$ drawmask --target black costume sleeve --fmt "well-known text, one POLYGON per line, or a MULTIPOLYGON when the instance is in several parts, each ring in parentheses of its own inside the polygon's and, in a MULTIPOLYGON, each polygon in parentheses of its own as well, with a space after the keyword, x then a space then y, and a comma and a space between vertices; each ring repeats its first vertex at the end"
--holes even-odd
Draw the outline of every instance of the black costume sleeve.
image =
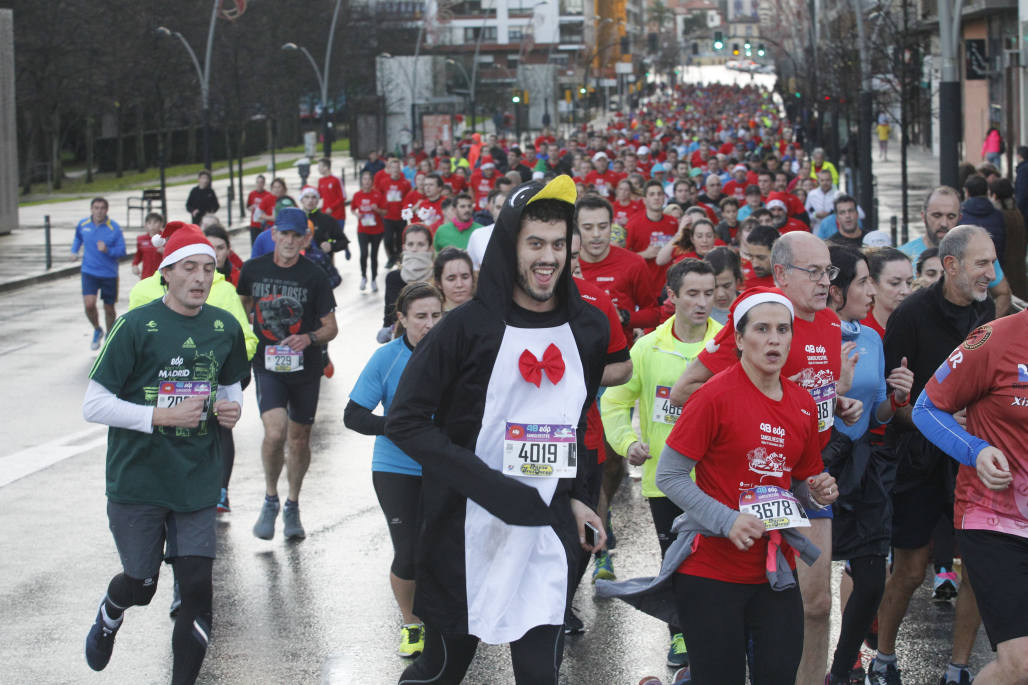
MULTIPOLYGON (((436 421, 446 416, 450 399, 463 393, 458 380, 463 364, 484 361, 481 355, 476 356, 461 343, 461 326, 451 317, 446 318, 418 344, 402 375, 387 416, 386 435, 400 449, 421 464, 424 471, 461 495, 468 498, 509 525, 539 526, 552 524, 552 516, 547 505, 535 489, 490 468, 473 451, 455 443, 436 421)), ((487 378, 492 368, 482 363, 479 370, 482 377, 487 378)))
POLYGON ((383 327, 390 327, 396 322, 395 305, 399 294, 405 284, 399 270, 388 271, 385 281, 384 312, 383 323, 383 327))
POLYGON ((344 410, 344 425, 349 429, 365 435, 385 435, 386 417, 373 414, 372 411, 350 399, 344 410))

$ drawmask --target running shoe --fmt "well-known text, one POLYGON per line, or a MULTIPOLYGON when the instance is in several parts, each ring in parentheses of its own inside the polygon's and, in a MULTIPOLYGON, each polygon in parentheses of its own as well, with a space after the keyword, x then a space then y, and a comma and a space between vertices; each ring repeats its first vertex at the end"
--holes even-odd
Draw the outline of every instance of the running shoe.
POLYGON ((278 500, 272 501, 265 499, 262 506, 258 519, 253 528, 253 534, 260 539, 270 540, 274 537, 275 525, 280 506, 278 500))
POLYGON ((176 618, 179 612, 182 603, 179 585, 178 581, 176 579, 173 584, 173 596, 169 611, 169 616, 172 618, 176 618))
POLYGON ((371 290, 373 293, 377 293, 379 289, 378 290, 377 280, 373 279, 371 281, 371 290))
POLYGON ((689 666, 689 658, 684 638, 682 633, 676 633, 672 638, 667 657, 667 666, 671 668, 679 668, 689 666))
POLYGON ((692 682, 691 679, 691 673, 690 668, 687 666, 676 671, 671 682, 671 685, 687 685, 692 682))
POLYGON ((639 681, 638 685, 663 685, 663 683, 660 679, 655 676, 645 676, 639 681))
POLYGON ((857 658, 850 672, 849 681, 850 685, 863 685, 866 675, 860 655, 858 654, 857 658))
POLYGON ((584 624, 574 611, 573 608, 569 608, 565 616, 563 630, 564 634, 567 635, 580 634, 585 632, 584 624))
POLYGON ((934 601, 949 601, 957 596, 959 587, 959 580, 956 574, 952 570, 942 567, 939 572, 935 574, 933 585, 933 593, 932 597, 934 601))
POLYGON ((95 351, 99 349, 104 335, 103 330, 97 327, 94 331, 90 347, 90 349, 95 351))
POLYGON ((331 360, 328 360, 324 367, 323 372, 324 376, 329 379, 333 378, 334 372, 334 365, 331 360))
POLYGON ((608 552, 603 551, 594 556, 594 566, 592 578, 594 584, 597 579, 612 580, 616 579, 611 559, 608 552))
POLYGON ((94 622, 87 636, 85 646, 85 655, 87 663, 92 670, 97 671, 103 670, 109 662, 112 654, 116 634, 122 623, 123 617, 119 618, 114 627, 109 627, 103 618, 102 612, 103 602, 101 602, 94 622))
POLYGON ((970 685, 973 681, 969 669, 960 669, 960 679, 958 680, 947 679, 947 675, 945 673, 940 680, 940 685, 970 685))
POLYGON ((304 539, 306 536, 305 531, 300 521, 299 508, 298 506, 287 506, 283 508, 283 533, 286 539, 304 539))
POLYGON ((367 278, 362 276, 359 288, 360 291, 365 291, 367 287, 367 278))
POLYGON ((902 685, 900 672, 895 663, 887 664, 884 672, 880 672, 876 668, 878 658, 874 658, 867 669, 865 680, 865 685, 902 685))
POLYGON ((227 493, 227 488, 221 488, 219 501, 217 505, 217 513, 222 514, 231 512, 231 510, 227 493))
POLYGON ((606 549, 611 550, 615 549, 617 545, 616 537, 612 527, 612 508, 608 507, 606 519, 606 532, 607 534, 606 549))
POLYGON ((401 642, 397 652, 399 656, 407 658, 413 658, 419 656, 424 649, 424 626, 421 624, 406 624, 401 629, 401 642))
POLYGON ((872 650, 877 650, 878 646, 878 617, 876 615, 868 632, 865 637, 865 645, 872 650))

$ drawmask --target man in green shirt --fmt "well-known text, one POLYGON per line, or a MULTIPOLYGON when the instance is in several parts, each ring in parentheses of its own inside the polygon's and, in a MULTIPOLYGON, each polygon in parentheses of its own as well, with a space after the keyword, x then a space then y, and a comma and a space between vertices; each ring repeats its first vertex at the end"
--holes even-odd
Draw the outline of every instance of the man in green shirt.
POLYGON ((228 311, 206 304, 215 271, 215 251, 197 227, 183 226, 168 239, 159 271, 169 286, 164 297, 132 310, 116 321, 92 370, 82 412, 87 420, 110 426, 106 470, 109 524, 124 568, 110 582, 86 641, 86 659, 92 670, 103 670, 109 661, 125 608, 148 604, 155 593, 161 560, 171 563, 183 598, 172 636, 173 685, 195 683, 209 641, 212 619, 212 569, 215 552, 215 512, 220 493, 222 463, 216 424, 231 429, 239 419, 242 401, 240 382, 248 372, 243 330, 228 311))
POLYGON ((452 246, 466 251, 471 234, 483 225, 473 221, 474 203, 473 198, 468 193, 460 193, 454 199, 455 217, 452 221, 440 225, 435 234, 434 241, 434 248, 437 254, 446 247, 452 246))

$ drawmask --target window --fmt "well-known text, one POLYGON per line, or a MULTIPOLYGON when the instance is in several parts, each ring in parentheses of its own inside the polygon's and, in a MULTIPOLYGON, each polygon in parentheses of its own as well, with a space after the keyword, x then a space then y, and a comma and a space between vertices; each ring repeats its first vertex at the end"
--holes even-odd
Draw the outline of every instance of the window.
POLYGON ((509 41, 513 42, 522 40, 524 36, 523 29, 521 28, 510 28, 508 33, 509 41))
POLYGON ((493 43, 497 41, 497 30, 495 26, 489 27, 464 27, 464 43, 474 43, 478 41, 480 33, 484 31, 482 38, 482 42, 493 43))

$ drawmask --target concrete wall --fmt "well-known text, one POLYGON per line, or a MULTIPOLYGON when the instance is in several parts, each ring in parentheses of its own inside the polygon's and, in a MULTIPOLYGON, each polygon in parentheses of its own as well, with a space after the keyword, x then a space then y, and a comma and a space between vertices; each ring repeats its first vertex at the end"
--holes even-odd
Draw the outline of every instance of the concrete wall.
POLYGON ((13 10, 0 9, 0 142, 0 212, 0 235, 8 233, 18 225, 18 168, 15 96, 14 31, 13 10))

